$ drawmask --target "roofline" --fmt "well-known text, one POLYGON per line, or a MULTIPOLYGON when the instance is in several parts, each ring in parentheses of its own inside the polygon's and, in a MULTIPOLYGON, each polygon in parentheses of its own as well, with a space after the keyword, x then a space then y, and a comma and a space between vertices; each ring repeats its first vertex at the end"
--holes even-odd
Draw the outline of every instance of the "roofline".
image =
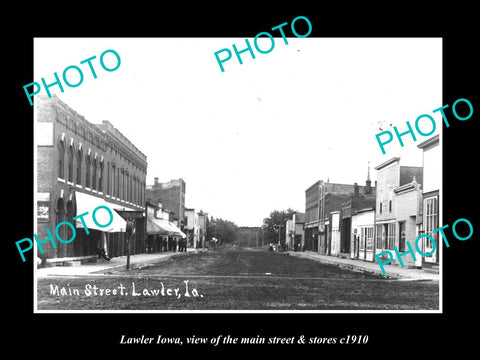
POLYGON ((394 162, 399 161, 400 161, 400 157, 394 157, 379 165, 374 168, 375 170, 379 170, 388 165, 394 162))
POLYGON ((418 148, 423 149, 428 147, 431 145, 436 144, 434 143, 439 143, 439 134, 436 134, 436 135, 432 137, 417 145, 418 148))

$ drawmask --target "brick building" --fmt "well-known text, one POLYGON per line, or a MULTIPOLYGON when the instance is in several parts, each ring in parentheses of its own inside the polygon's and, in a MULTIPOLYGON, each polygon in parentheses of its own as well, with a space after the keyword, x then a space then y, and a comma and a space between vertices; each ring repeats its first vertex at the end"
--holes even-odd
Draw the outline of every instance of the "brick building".
POLYGON ((323 180, 320 180, 315 183, 305 190, 305 196, 306 200, 305 213, 304 236, 305 238, 304 247, 301 248, 308 251, 318 251, 318 244, 320 217, 319 207, 320 191, 321 187, 323 184, 323 180))
MULTIPOLYGON (((364 186, 355 184, 354 185, 325 182, 321 180, 310 186, 306 191, 305 233, 305 249, 323 254, 331 255, 332 250, 332 216, 337 221, 336 211, 341 211, 343 203, 352 199, 352 197, 359 197, 360 193, 365 194, 365 189, 371 193, 372 189, 369 182, 364 186)), ((335 229, 341 233, 337 233, 336 242, 338 238, 341 242, 339 251, 348 255, 350 251, 350 231, 342 233, 341 228, 350 229, 350 225, 347 224, 349 217, 345 217, 345 222, 340 217, 338 220, 340 229, 335 229)))
MULTIPOLYGON (((143 252, 145 227, 144 212, 147 160, 145 155, 107 121, 97 124, 91 123, 55 96, 51 98, 44 96, 38 96, 36 104, 37 188, 37 233, 40 240, 47 237, 47 228, 53 235, 58 224, 65 221, 75 224, 76 236, 72 242, 66 243, 56 242, 57 247, 45 242, 43 247, 44 253, 37 252, 40 258, 54 262, 55 257, 60 260, 94 258, 100 249, 104 249, 108 256, 118 256, 126 254, 126 219, 132 225, 130 253, 143 252), (98 205, 104 205, 115 210, 112 214, 118 226, 107 229, 96 227, 87 215, 89 233, 84 229, 81 221, 72 219, 86 209, 91 214, 98 205)), ((59 226, 58 235, 65 240, 73 238, 73 230, 68 226, 59 226)))
POLYGON ((341 206, 340 235, 340 254, 344 254, 346 256, 350 256, 353 254, 354 259, 359 257, 360 244, 361 245, 359 236, 355 237, 354 228, 352 223, 354 215, 359 211, 368 208, 374 208, 376 199, 376 187, 371 186, 370 176, 368 173, 366 184, 363 188, 363 192, 360 192, 360 187, 355 182, 354 187, 354 192, 349 197, 347 201, 343 202, 341 206))
POLYGON ((171 212, 173 216, 173 220, 183 233, 184 229, 185 223, 185 205, 186 183, 181 179, 174 179, 166 183, 159 183, 158 177, 154 177, 154 185, 147 185, 146 190, 146 200, 154 204, 162 203, 163 208, 171 212))

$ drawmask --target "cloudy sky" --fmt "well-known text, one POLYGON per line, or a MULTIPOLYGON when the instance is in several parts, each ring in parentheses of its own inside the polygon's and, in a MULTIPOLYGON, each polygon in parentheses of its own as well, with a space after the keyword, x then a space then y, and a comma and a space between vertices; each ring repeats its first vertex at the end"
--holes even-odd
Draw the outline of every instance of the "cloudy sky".
MULTIPOLYGON (((431 112, 442 105, 442 40, 437 38, 289 38, 286 46, 281 38, 275 38, 275 47, 269 54, 260 54, 254 49, 256 58, 252 59, 248 52, 242 54, 243 64, 239 64, 235 56, 223 64, 226 72, 221 72, 213 52, 236 45, 239 50, 245 47, 245 38, 36 38, 35 42, 34 81, 40 82, 42 77, 49 83, 54 81, 53 73, 57 72, 60 78, 66 66, 75 65, 84 70, 84 82, 76 88, 65 87, 63 93, 55 86, 49 90, 93 124, 108 120, 146 154, 148 162, 147 184, 152 184, 155 176, 163 182, 182 177, 187 183, 186 205, 235 222, 241 226, 259 226, 272 210, 290 208, 305 211, 305 190, 317 180, 329 178, 330 182, 364 184, 370 160, 372 181, 376 179, 374 167, 394 156, 401 156, 403 165, 422 165, 422 153, 416 146, 428 138, 417 135, 417 143, 408 135, 403 137, 406 146, 400 147, 397 140, 386 146, 386 156, 382 154, 375 137, 380 128, 393 131, 393 125, 405 132, 407 120, 413 125, 420 114, 431 114, 437 121, 437 134, 440 130, 441 116, 431 112), (114 49, 121 56, 121 65, 116 71, 106 72, 100 66, 99 57, 107 49, 114 49), (81 61, 96 55, 93 62, 98 78, 94 80, 87 64, 80 65, 81 61)), ((269 49, 269 39, 263 39, 259 44, 262 49, 269 49)), ((432 126, 426 123, 420 126, 426 133, 432 126)), ((74 71, 68 76, 75 83, 74 71)))

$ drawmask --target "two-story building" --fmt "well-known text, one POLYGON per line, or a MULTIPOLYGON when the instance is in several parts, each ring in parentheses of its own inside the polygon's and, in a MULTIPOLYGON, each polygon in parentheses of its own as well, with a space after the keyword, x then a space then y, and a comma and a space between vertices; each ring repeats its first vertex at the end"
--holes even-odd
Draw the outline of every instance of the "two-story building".
POLYGON ((423 207, 423 213, 421 218, 420 233, 428 234, 433 237, 437 245, 435 251, 433 251, 434 246, 431 240, 427 237, 423 237, 421 242, 422 252, 426 254, 433 252, 431 256, 422 257, 424 267, 428 267, 433 266, 438 268, 440 256, 439 236, 439 232, 431 232, 441 226, 441 218, 440 194, 442 186, 442 155, 439 136, 438 134, 419 144, 417 147, 423 150, 423 207))
MULTIPOLYGON (((50 98, 43 96, 37 96, 35 115, 36 119, 37 174, 37 226, 36 233, 40 239, 46 238, 47 228, 53 235, 58 224, 65 222, 74 223, 76 236, 73 241, 66 243, 56 241, 57 247, 45 244, 37 255, 43 262, 60 264, 68 261, 93 259, 103 250, 109 257, 124 255, 128 252, 127 245, 130 253, 145 252, 145 182, 147 167, 147 157, 107 120, 99 124, 92 124, 54 95, 50 98), (87 230, 79 218, 74 222, 73 218, 85 212, 91 214, 100 205, 107 206, 112 212, 112 225, 107 228, 99 227, 87 214, 84 218, 87 230), (130 230, 127 235, 127 223, 130 230)), ((71 239, 74 235, 71 226, 58 226, 58 236, 63 239, 71 239)))
MULTIPOLYGON (((401 229, 397 219, 397 197, 395 193, 396 190, 399 194, 411 188, 401 189, 402 186, 410 184, 415 180, 416 183, 421 184, 423 180, 423 174, 422 167, 400 165, 400 157, 394 157, 374 168, 377 170, 377 184, 375 214, 375 254, 379 253, 385 250, 389 250, 393 253, 394 247, 405 243, 401 239, 404 228, 401 229)), ((398 260, 394 259, 391 264, 395 264, 398 260)), ((411 214, 410 209, 406 214, 411 214)), ((414 208, 418 204, 414 202, 414 208)))

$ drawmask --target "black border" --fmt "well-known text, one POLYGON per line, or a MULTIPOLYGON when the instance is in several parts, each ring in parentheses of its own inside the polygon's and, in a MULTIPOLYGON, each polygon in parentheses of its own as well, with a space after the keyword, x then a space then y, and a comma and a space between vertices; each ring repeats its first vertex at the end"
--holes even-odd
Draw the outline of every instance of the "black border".
POLYGON ((341 4, 336 10, 314 2, 302 9, 296 4, 275 4, 262 9, 242 3, 225 3, 209 9, 202 3, 197 10, 186 2, 183 9, 172 9, 162 4, 114 4, 103 10, 97 5, 75 5, 69 10, 50 4, 29 5, 7 30, 8 64, 5 109, 4 141, 11 137, 10 146, 4 147, 4 190, 7 200, 4 216, 6 269, 3 295, 7 300, 6 315, 12 314, 7 346, 18 352, 25 351, 25 344, 41 357, 50 353, 69 356, 83 353, 96 357, 118 349, 123 354, 141 354, 145 349, 163 357, 172 350, 178 356, 187 351, 196 353, 256 353, 263 350, 284 355, 312 352, 314 356, 324 356, 327 352, 378 355, 386 356, 398 352, 410 356, 439 354, 443 350, 459 344, 463 350, 474 347, 474 331, 467 328, 469 320, 476 311, 475 305, 476 255, 478 251, 479 220, 473 206, 478 198, 476 183, 478 162, 475 156, 475 138, 480 109, 478 101, 478 38, 474 37, 474 8, 456 2, 446 9, 444 5, 426 9, 401 3, 385 9, 363 4, 341 4), (91 37, 202 37, 207 36, 248 38, 301 15, 311 20, 313 30, 310 37, 443 37, 443 104, 451 104, 459 98, 468 98, 474 106, 474 117, 464 122, 452 120, 450 128, 443 128, 444 153, 443 198, 443 224, 451 224, 458 218, 469 218, 475 230, 472 238, 464 242, 452 240, 448 249, 444 249, 444 314, 146 314, 33 314, 32 257, 22 264, 13 242, 33 233, 33 191, 32 187, 33 171, 33 109, 26 101, 22 86, 33 81, 33 37, 91 37), (295 335, 337 337, 349 334, 369 334, 369 343, 363 347, 327 346, 234 346, 213 348, 208 346, 185 347, 118 346, 120 334, 180 336, 214 336, 220 334, 235 336, 291 336, 295 335))

